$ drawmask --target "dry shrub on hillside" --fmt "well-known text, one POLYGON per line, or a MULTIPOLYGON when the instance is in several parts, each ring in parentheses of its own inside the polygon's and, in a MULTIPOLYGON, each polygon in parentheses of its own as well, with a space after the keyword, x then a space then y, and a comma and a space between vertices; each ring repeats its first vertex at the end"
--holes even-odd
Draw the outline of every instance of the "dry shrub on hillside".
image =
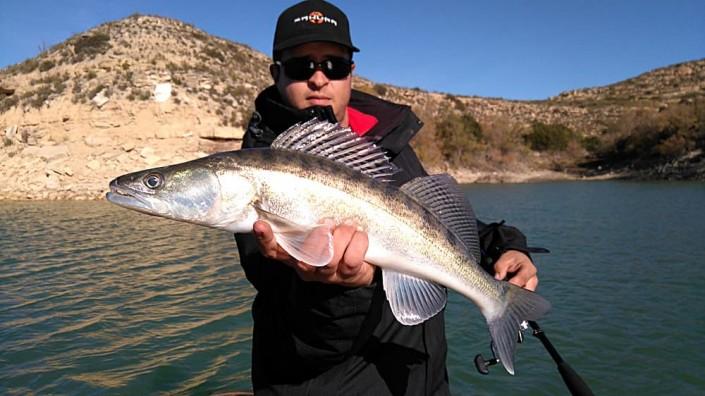
POLYGON ((21 63, 10 66, 7 70, 10 75, 21 74, 27 74, 32 72, 38 68, 40 62, 35 58, 25 60, 21 63))
POLYGON ((426 104, 425 106, 416 106, 412 109, 424 124, 423 128, 416 135, 411 142, 412 147, 417 154, 422 163, 427 167, 445 167, 445 162, 438 139, 436 136, 436 130, 434 116, 434 110, 430 105, 426 104))
POLYGON ((475 165, 478 158, 478 154, 483 152, 485 146, 482 128, 472 115, 468 113, 458 114, 454 112, 443 114, 436 122, 436 134, 439 140, 442 153, 444 158, 451 166, 458 167, 466 166, 469 164, 475 165))
POLYGON ((51 60, 48 60, 41 62, 39 66, 39 70, 40 72, 44 72, 54 68, 55 64, 56 63, 51 60))
POLYGON ((76 63, 80 62, 87 58, 95 57, 96 55, 103 54, 111 48, 110 37, 107 33, 98 32, 88 35, 82 35, 73 43, 75 56, 72 62, 76 63))
POLYGON ((387 92, 387 88, 384 85, 380 84, 374 84, 372 88, 375 93, 376 94, 380 96, 385 96, 387 92))
POLYGON ((501 168, 513 168, 527 161, 530 156, 528 148, 524 145, 523 136, 525 132, 525 127, 505 116, 497 116, 481 123, 484 139, 486 143, 485 157, 488 165, 501 168))
POLYGON ((430 104, 415 106, 414 111, 426 124, 412 142, 412 146, 424 164, 429 167, 452 168, 465 168, 481 170, 505 170, 529 168, 534 157, 523 142, 524 126, 505 117, 498 117, 484 120, 480 124, 468 113, 460 113, 452 110, 438 113, 438 107, 430 104))
POLYGON ((560 124, 547 124, 537 121, 532 124, 530 131, 525 136, 527 145, 533 150, 541 152, 546 151, 556 152, 568 149, 570 143, 576 140, 575 132, 567 126, 560 124))
POLYGON ((603 158, 619 161, 631 161, 638 167, 656 161, 669 160, 680 157, 697 148, 701 149, 705 148, 705 104, 701 100, 675 105, 661 111, 646 109, 640 109, 625 114, 612 126, 610 135, 605 141, 603 148, 599 154, 603 158))
POLYGON ((3 113, 17 105, 19 103, 19 99, 17 95, 14 95, 10 96, 0 97, 0 113, 3 113))

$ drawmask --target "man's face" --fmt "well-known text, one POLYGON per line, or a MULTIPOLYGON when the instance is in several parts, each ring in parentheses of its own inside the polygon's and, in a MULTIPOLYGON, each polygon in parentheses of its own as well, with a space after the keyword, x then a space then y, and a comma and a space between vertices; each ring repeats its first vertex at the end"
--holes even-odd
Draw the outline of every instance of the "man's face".
MULTIPOLYGON (((348 125, 347 113, 346 109, 349 103, 351 91, 352 72, 343 79, 331 80, 320 70, 316 70, 314 74, 306 80, 300 81, 290 79, 286 74, 283 65, 279 71, 278 79, 274 76, 276 85, 282 97, 294 108, 303 109, 313 106, 332 106, 333 110, 338 121, 344 126, 348 125)), ((321 42, 311 42, 289 49, 283 50, 281 58, 282 63, 292 58, 306 57, 316 62, 321 62, 331 57, 350 58, 349 50, 342 46, 333 43, 321 42)))

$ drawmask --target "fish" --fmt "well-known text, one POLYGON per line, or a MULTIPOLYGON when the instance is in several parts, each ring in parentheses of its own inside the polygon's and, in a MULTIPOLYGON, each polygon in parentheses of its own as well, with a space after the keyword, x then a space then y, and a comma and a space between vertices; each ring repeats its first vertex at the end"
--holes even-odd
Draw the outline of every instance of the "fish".
POLYGON ((107 200, 120 206, 148 214, 237 233, 251 233, 255 221, 263 220, 269 223, 280 246, 296 259, 316 267, 327 266, 333 255, 332 226, 353 220, 368 236, 369 245, 364 261, 381 268, 383 288, 393 315, 401 324, 411 326, 424 322, 445 309, 449 287, 474 303, 487 321, 494 351, 508 373, 514 375, 514 356, 521 323, 526 320, 537 320, 550 310, 550 303, 537 293, 495 279, 480 266, 481 251, 474 212, 455 180, 446 173, 415 178, 398 187, 390 183, 398 170, 382 148, 373 141, 358 136, 348 128, 325 121, 313 120, 293 126, 276 138, 270 147, 223 152, 179 164, 144 170, 120 176, 110 182, 107 200))

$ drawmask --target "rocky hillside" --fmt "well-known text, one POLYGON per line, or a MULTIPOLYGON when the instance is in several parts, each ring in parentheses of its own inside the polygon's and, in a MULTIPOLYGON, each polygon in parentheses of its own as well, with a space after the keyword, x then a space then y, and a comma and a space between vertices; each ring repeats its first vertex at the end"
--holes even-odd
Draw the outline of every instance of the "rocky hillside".
POLYGON ((125 19, 105 24, 73 37, 34 58, 0 71, 0 126, 4 132, 0 155, 1 179, 0 198, 95 198, 102 194, 109 179, 121 173, 202 156, 213 151, 239 147, 239 139, 251 110, 252 97, 268 84, 268 57, 246 46, 212 36, 190 25, 167 18, 135 15, 125 19))
MULTIPOLYGON (((110 179, 126 172, 187 160, 214 152, 237 148, 256 93, 269 84, 267 56, 241 44, 209 35, 195 27, 176 20, 160 17, 136 15, 118 21, 104 24, 69 39, 30 59, 0 71, 0 198, 21 199, 94 198, 102 196, 110 179)), ((705 59, 656 70, 617 84, 568 92, 543 101, 509 101, 500 99, 454 96, 381 84, 355 77, 354 87, 386 98, 411 105, 427 124, 415 143, 428 167, 466 171, 470 175, 499 171, 524 175, 555 169, 557 154, 541 152, 527 143, 528 130, 538 123, 568 129, 582 138, 607 135, 615 122, 634 109, 662 110, 678 103, 701 100, 705 94, 705 59), (481 160, 466 162, 450 159, 448 152, 468 153, 454 147, 438 147, 438 140, 455 141, 447 136, 461 137, 457 144, 481 160)), ((581 159, 586 156, 585 150, 572 148, 569 157, 581 159)))

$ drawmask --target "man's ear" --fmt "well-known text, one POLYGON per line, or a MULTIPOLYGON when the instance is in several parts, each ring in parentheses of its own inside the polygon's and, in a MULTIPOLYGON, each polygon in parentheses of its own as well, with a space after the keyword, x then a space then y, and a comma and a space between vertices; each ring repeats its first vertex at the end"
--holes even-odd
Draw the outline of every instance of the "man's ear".
POLYGON ((281 70, 281 66, 278 64, 274 63, 272 64, 271 64, 269 68, 270 74, 271 75, 273 79, 275 84, 279 82, 278 81, 280 77, 281 70))

